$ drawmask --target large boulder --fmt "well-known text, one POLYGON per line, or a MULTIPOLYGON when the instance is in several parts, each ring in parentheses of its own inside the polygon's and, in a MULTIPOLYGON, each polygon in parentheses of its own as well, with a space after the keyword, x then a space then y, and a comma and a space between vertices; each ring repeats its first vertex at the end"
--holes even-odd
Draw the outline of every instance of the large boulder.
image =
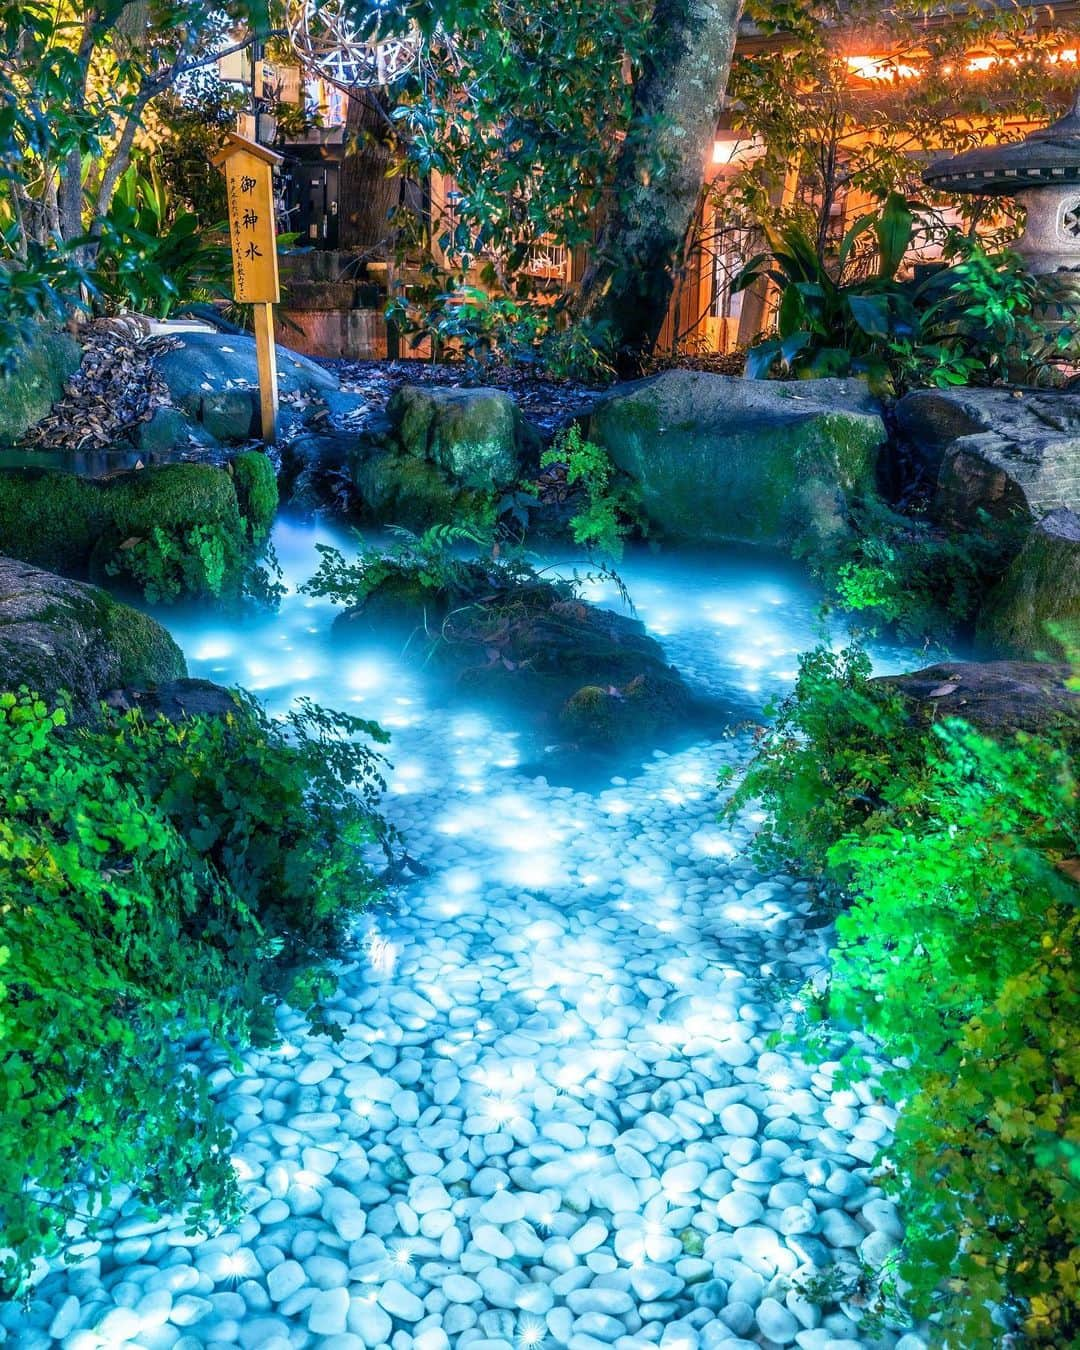
POLYGON ((63 394, 65 384, 80 366, 81 349, 77 341, 66 332, 57 332, 42 327, 31 339, 16 350, 10 372, 0 376, 0 445, 12 445, 32 426, 48 413, 63 394))
POLYGON ((615 464, 639 482, 645 514, 661 534, 670 539, 707 543, 737 541, 774 546, 826 546, 848 532, 847 503, 875 491, 878 454, 887 437, 880 410, 864 383, 847 378, 785 383, 756 381, 686 370, 673 371, 618 387, 597 404, 589 420, 589 437, 607 449, 615 464))
POLYGON ((917 390, 900 399, 896 412, 898 426, 936 484, 935 509, 940 517, 953 525, 970 526, 981 513, 995 520, 1037 521, 1050 511, 1075 504, 1080 494, 1080 396, 1057 392, 996 389, 917 390))
POLYGON ((1019 731, 1042 732, 1059 727, 1075 739, 1080 735, 1080 697, 1066 685, 1072 671, 1066 664, 1014 661, 940 663, 909 674, 881 677, 871 682, 896 691, 909 703, 914 717, 927 725, 952 717, 962 718, 980 730, 995 736, 1019 731))
POLYGON ((0 557, 0 689, 13 692, 23 685, 51 700, 62 692, 70 696, 75 717, 91 718, 108 692, 128 686, 144 687, 185 677, 186 667, 182 652, 163 627, 148 616, 120 602, 98 588, 57 576, 10 557, 0 557))
POLYGON ((1001 581, 992 591, 979 614, 976 635, 980 647, 988 652, 1020 657, 1050 656, 1062 660, 1080 648, 1080 516, 1064 508, 1050 512, 1029 532, 1026 541, 1001 581))
POLYGON ((521 419, 513 399, 504 391, 487 388, 465 388, 405 385, 395 392, 386 410, 395 434, 404 452, 413 459, 429 462, 452 483, 467 489, 503 489, 515 483, 521 471, 520 445, 522 436, 521 419))
MULTIPOLYGON (((174 334, 180 345, 156 358, 155 366, 167 386, 172 403, 203 425, 208 433, 221 441, 243 441, 260 434, 260 419, 257 358, 254 339, 245 335, 232 335, 200 330, 181 330, 174 334)), ((277 351, 279 394, 288 399, 318 397, 323 391, 338 390, 339 382, 331 372, 307 357, 280 346, 277 351)))

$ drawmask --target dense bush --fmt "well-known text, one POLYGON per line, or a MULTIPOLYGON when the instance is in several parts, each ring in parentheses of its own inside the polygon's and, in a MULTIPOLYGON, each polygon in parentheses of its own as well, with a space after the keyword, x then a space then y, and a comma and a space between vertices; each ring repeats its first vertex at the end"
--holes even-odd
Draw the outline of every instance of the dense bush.
POLYGON ((220 1044, 273 1040, 275 1003, 284 998, 317 1016, 328 981, 322 962, 338 950, 351 917, 372 898, 376 884, 365 851, 386 834, 376 810, 380 786, 378 754, 359 735, 381 743, 386 736, 372 724, 302 706, 282 731, 245 700, 228 717, 148 722, 137 713, 111 718, 96 729, 71 730, 64 715, 25 692, 0 696, 0 1212, 6 1250, 2 1273, 10 1287, 36 1256, 56 1250, 63 1236, 94 1231, 94 1217, 121 1181, 152 1208, 179 1209, 189 1202, 192 1225, 233 1214, 237 1198, 225 1127, 216 1117, 204 1083, 185 1059, 183 1037, 205 1032, 220 1044))
POLYGON ((1000 522, 973 520, 971 529, 959 533, 936 526, 924 513, 899 513, 877 498, 852 504, 851 531, 830 550, 818 552, 812 567, 834 596, 840 607, 865 616, 870 623, 889 625, 905 640, 928 644, 970 631, 987 592, 999 580, 1020 543, 1020 527, 1000 522))
POLYGON ((1066 739, 1022 735, 997 743, 957 720, 920 728, 896 695, 868 683, 869 662, 863 653, 817 650, 803 659, 800 677, 728 809, 760 797, 767 814, 758 847, 794 858, 826 879, 844 895, 831 980, 821 1010, 828 1018, 876 1033, 895 1065, 883 1086, 904 1104, 883 1182, 901 1197, 908 1227, 899 1270, 915 1315, 937 1314, 944 1344, 977 1348, 1001 1344, 1001 1321, 1012 1321, 1034 1344, 1073 1345, 1080 1339, 1080 991, 1074 963, 1080 928, 1080 891, 1075 884, 1080 824, 1075 768, 1066 739))
POLYGON ((775 334, 756 343, 747 354, 747 373, 752 379, 779 375, 790 378, 863 375, 881 392, 898 393, 909 387, 991 384, 1006 378, 1024 382, 1052 382, 1056 365, 1076 355, 1080 310, 1075 293, 1029 275, 1021 258, 1011 251, 989 254, 977 240, 949 233, 942 242, 946 256, 955 260, 920 283, 899 279, 907 254, 919 237, 935 233, 926 210, 894 192, 851 226, 835 251, 824 257, 802 222, 764 228, 769 251, 752 259, 734 283, 741 290, 767 277, 779 291, 775 334), (873 273, 865 275, 867 255, 859 250, 866 237, 872 237, 873 273), (1047 325, 1050 311, 1058 322, 1047 325))

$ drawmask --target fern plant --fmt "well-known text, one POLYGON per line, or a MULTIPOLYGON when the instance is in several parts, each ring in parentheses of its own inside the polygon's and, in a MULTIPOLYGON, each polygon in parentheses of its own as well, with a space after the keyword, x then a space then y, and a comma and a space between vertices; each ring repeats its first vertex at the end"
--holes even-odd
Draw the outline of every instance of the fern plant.
POLYGON ((640 495, 635 487, 620 474, 604 448, 584 438, 579 427, 575 424, 557 434, 553 445, 541 456, 541 469, 557 465, 565 466, 567 485, 580 491, 584 501, 568 522, 574 542, 618 560, 622 555, 626 537, 635 529, 641 530, 640 495))

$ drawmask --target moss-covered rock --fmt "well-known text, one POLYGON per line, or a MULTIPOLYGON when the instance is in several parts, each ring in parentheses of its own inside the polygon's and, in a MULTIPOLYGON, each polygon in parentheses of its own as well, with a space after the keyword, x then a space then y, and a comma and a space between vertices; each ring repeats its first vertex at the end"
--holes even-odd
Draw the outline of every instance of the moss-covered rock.
POLYGON ((405 454, 420 462, 427 461, 443 473, 452 485, 479 490, 502 489, 516 482, 521 470, 519 448, 521 419, 512 397, 497 389, 417 386, 405 385, 394 394, 386 411, 405 454))
POLYGON ((372 453, 364 446, 352 457, 351 480, 361 500, 360 514, 363 519, 375 523, 391 523, 420 531, 435 523, 463 522, 483 516, 490 510, 490 494, 476 488, 464 488, 453 483, 432 463, 394 449, 372 453))
POLYGON ((1067 659, 1080 648, 1080 517, 1070 510, 1060 508, 1049 513, 1029 532, 1025 543, 1000 582, 990 594, 979 615, 976 636, 980 648, 990 654, 1017 657, 1067 659))
POLYGON ((404 386, 390 399, 385 426, 356 439, 348 455, 349 477, 359 499, 359 515, 368 522, 400 524, 419 531, 433 524, 490 518, 500 493, 520 479, 532 437, 510 396, 499 390, 404 386))
POLYGON ((874 494, 878 454, 887 437, 877 403, 860 381, 834 379, 786 383, 754 381, 682 369, 615 388, 592 411, 588 432, 640 486, 643 510, 658 532, 670 539, 707 543, 730 541, 814 549, 830 546, 849 532, 848 503, 874 494))
POLYGON ((439 584, 430 568, 389 565, 360 600, 334 621, 337 634, 377 635, 427 647, 431 662, 470 695, 513 702, 547 739, 554 734, 583 746, 610 749, 668 734, 699 710, 678 672, 666 663, 663 650, 638 620, 590 605, 577 597, 567 582, 553 582, 494 560, 459 564, 451 579, 439 584))
POLYGON ((32 426, 47 414, 63 393, 65 383, 79 367, 81 360, 81 349, 77 341, 66 332, 57 332, 42 327, 30 342, 22 346, 16 354, 14 368, 10 374, 0 375, 0 445, 13 444, 32 426))
POLYGON ((573 694, 560 709, 559 720, 563 731, 574 741, 591 747, 620 748, 657 735, 684 720, 687 714, 688 700, 685 688, 669 671, 659 676, 654 673, 637 675, 623 687, 590 685, 584 686, 573 694))
POLYGON ((69 694, 76 717, 91 717, 107 692, 126 686, 148 686, 186 676, 183 654, 163 627, 152 618, 114 599, 101 589, 57 576, 15 559, 0 556, 0 689, 17 690, 22 684, 50 699, 62 692, 69 694))
POLYGON ((105 489, 102 483, 55 470, 16 469, 0 472, 0 552, 41 567, 47 567, 65 575, 85 576, 90 554, 109 520, 104 497, 105 489))
POLYGON ((253 547, 265 537, 275 497, 270 466, 250 460, 237 471, 208 464, 184 463, 155 466, 97 481, 62 472, 18 469, 0 473, 0 551, 71 576, 126 587, 153 603, 182 598, 229 598, 239 593, 253 547), (241 511, 240 495, 251 520, 241 511))

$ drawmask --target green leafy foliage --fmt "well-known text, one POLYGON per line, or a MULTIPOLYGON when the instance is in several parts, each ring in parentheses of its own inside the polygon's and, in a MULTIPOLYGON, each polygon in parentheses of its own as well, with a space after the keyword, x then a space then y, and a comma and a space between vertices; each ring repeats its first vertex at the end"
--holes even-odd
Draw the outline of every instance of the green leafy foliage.
POLYGON ((757 344, 748 353, 747 374, 761 379, 777 368, 800 379, 864 373, 880 384, 889 378, 885 357, 889 340, 912 332, 917 321, 909 298, 896 281, 897 271, 914 235, 916 216, 911 204, 898 194, 891 193, 879 212, 863 216, 849 228, 833 259, 822 259, 812 238, 797 221, 764 230, 771 253, 752 259, 735 283, 742 290, 766 276, 781 290, 777 316, 777 336, 757 344), (844 279, 844 270, 858 240, 869 231, 874 234, 877 269, 870 277, 844 279))
POLYGON ((991 256, 977 241, 950 233, 945 242, 946 254, 960 258, 919 284, 898 279, 898 271, 919 230, 928 238, 932 228, 925 209, 892 192, 878 209, 852 224, 835 252, 821 253, 805 227, 797 221, 764 229, 770 252, 752 259, 734 283, 738 291, 766 277, 780 289, 775 335, 756 343, 747 354, 747 374, 753 378, 864 375, 879 391, 897 393, 912 385, 950 386, 989 383, 1009 377, 1041 382, 1049 367, 1076 350, 1080 308, 1025 271, 1021 258, 1007 251, 991 256), (869 234, 874 248, 854 265, 856 244, 869 234), (1053 302, 1059 318, 1050 332, 1044 316, 1053 302), (875 271, 865 276, 866 256, 874 258, 875 271))
POLYGON ((567 486, 580 489, 585 501, 568 521, 574 542, 616 559, 622 556, 626 534, 642 525, 638 491, 619 474, 606 451, 600 446, 584 438, 579 427, 575 424, 558 433, 553 444, 541 457, 541 469, 556 465, 565 465, 567 486))
POLYGON ((1066 731, 994 741, 959 720, 924 728, 896 694, 869 683, 870 663, 864 652, 817 650, 803 658, 796 692, 785 701, 727 809, 760 798, 767 817, 757 848, 809 868, 846 896, 824 1011, 834 1021, 875 1033, 894 1064, 882 1086, 904 1104, 883 1180, 903 1202, 907 1233, 897 1267, 906 1299, 916 1316, 936 1315, 944 1345, 997 1346, 1009 1322, 1035 1344, 1072 1345, 1080 1335, 1080 1137, 1080 994, 1075 967, 1080 918, 1077 861, 1080 850, 1080 809, 1074 760, 1066 731))
MULTIPOLYGON (((1060 50, 1071 48, 1075 36, 1064 13, 962 0, 943 9, 925 0, 896 0, 885 9, 873 0, 747 0, 744 15, 769 42, 742 45, 735 58, 727 95, 736 129, 762 152, 746 158, 733 178, 719 181, 725 224, 741 217, 776 224, 794 208, 822 257, 826 253, 837 203, 849 192, 881 199, 890 191, 924 195, 920 175, 926 160, 912 150, 921 146, 943 155, 1020 137, 1030 122, 1045 119, 1053 96, 1070 92, 1076 69, 1058 58, 1060 50), (779 207, 781 186, 793 169, 799 173, 795 207, 779 207), (836 41, 838 32, 874 36, 865 46, 836 41), (975 51, 992 52, 998 58, 975 70, 970 61, 975 51), (858 59, 865 50, 879 59, 858 59)), ((1016 234, 1016 203, 972 195, 943 194, 932 206, 956 212, 999 245, 1016 234)))
POLYGON ((1006 523, 973 521, 971 529, 963 534, 938 528, 920 512, 901 514, 877 499, 856 504, 851 511, 853 531, 836 550, 816 556, 814 570, 836 596, 839 607, 865 616, 870 623, 888 625, 906 640, 929 645, 969 631, 987 591, 1001 575, 1020 541, 1006 523))
POLYGON ((537 367, 554 378, 578 380, 593 385, 607 385, 614 377, 613 354, 605 333, 568 323, 565 297, 556 300, 509 295, 499 290, 495 275, 487 268, 483 277, 492 290, 465 284, 444 290, 448 277, 440 276, 437 288, 411 287, 409 297, 392 300, 385 311, 388 319, 404 334, 410 335, 413 349, 428 341, 435 357, 462 361, 470 378, 479 379, 491 364, 537 367))
POLYGON ((413 348, 429 340, 436 355, 463 360, 471 374, 478 375, 491 363, 530 364, 539 358, 540 344, 551 328, 550 308, 492 293, 475 286, 462 286, 453 290, 440 292, 420 305, 415 292, 411 304, 399 299, 388 306, 387 317, 403 332, 412 334, 413 348))
POLYGON ((933 275, 915 291, 914 300, 919 313, 916 339, 897 338, 891 353, 901 383, 946 387, 961 384, 983 384, 999 379, 1042 384, 1053 365, 1076 353, 1080 323, 1080 307, 1066 295, 1056 304, 1054 285, 1027 272, 1022 259, 1010 250, 991 255, 976 241, 956 238, 951 246, 960 253, 960 262, 933 275), (1051 327, 1047 321, 1049 313, 1056 312, 1058 321, 1051 327))
MULTIPOLYGON (((640 62, 647 39, 648 11, 638 6, 613 6, 609 0, 585 0, 560 12, 558 22, 540 8, 498 0, 457 0, 453 3, 381 5, 373 18, 385 27, 409 13, 432 35, 437 56, 414 85, 402 85, 394 115, 402 130, 403 149, 415 171, 424 176, 434 170, 454 180, 455 195, 433 219, 434 240, 454 271, 464 275, 476 259, 491 258, 504 290, 516 296, 538 289, 529 269, 534 247, 584 244, 592 238, 593 213, 612 177, 617 139, 630 122, 632 85, 626 78, 626 65, 640 62), (439 45, 439 28, 452 35, 453 59, 445 59, 439 45)), ((373 21, 372 8, 355 4, 357 19, 373 21)))
POLYGON ((202 1031, 223 1047, 242 1040, 273 1041, 275 1003, 286 997, 319 1019, 318 997, 329 981, 319 973, 343 941, 350 918, 376 894, 367 851, 388 835, 378 816, 379 757, 369 744, 387 739, 375 725, 304 705, 280 728, 243 699, 229 716, 148 722, 137 713, 107 719, 98 729, 70 729, 63 715, 24 690, 0 696, 0 1145, 0 1211, 8 1254, 2 1275, 13 1286, 37 1255, 56 1251, 64 1236, 91 1235, 116 1186, 122 1184, 154 1210, 188 1210, 193 1229, 237 1217, 237 1192, 228 1154, 229 1129, 215 1114, 204 1081, 184 1056, 183 1037, 202 1031))
POLYGON ((322 559, 318 572, 301 588, 306 592, 349 607, 361 607, 375 592, 392 593, 402 600, 423 603, 426 598, 441 610, 485 595, 490 603, 520 590, 535 587, 552 592, 560 583, 542 580, 517 549, 495 550, 493 531, 465 525, 435 525, 419 536, 399 527, 393 530, 391 541, 363 548, 354 560, 347 560, 340 550, 328 545, 316 545, 322 559), (490 556, 476 557, 478 547, 490 556))
POLYGON ((123 175, 95 238, 95 253, 90 277, 103 307, 131 310, 165 320, 178 304, 225 295, 231 271, 229 247, 213 239, 224 231, 224 224, 205 226, 193 212, 182 209, 172 212, 161 180, 143 176, 132 164, 123 175))

